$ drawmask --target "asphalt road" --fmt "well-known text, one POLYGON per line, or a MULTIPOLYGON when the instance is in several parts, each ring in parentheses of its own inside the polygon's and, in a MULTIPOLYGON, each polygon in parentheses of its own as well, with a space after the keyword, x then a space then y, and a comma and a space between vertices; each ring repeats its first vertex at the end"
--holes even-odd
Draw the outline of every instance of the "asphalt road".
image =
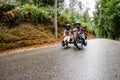
POLYGON ((9 56, 0 57, 0 80, 120 80, 120 44, 119 42, 106 39, 96 39, 92 40, 89 40, 88 42, 88 46, 86 47, 82 50, 77 50, 71 43, 70 47, 66 48, 61 47, 61 45, 51 46, 52 47, 38 48, 33 50, 20 52, 15 54, 7 55, 9 56))

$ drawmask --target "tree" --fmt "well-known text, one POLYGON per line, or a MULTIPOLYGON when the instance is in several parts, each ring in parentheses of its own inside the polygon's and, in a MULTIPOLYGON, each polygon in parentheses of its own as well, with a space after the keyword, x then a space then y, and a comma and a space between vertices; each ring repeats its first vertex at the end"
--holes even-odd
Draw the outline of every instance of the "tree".
POLYGON ((99 35, 102 37, 110 38, 115 39, 120 37, 120 29, 119 24, 120 26, 120 7, 119 5, 120 1, 118 0, 101 0, 97 3, 96 8, 96 12, 94 13, 95 17, 94 15, 94 20, 95 24, 99 31, 99 35))

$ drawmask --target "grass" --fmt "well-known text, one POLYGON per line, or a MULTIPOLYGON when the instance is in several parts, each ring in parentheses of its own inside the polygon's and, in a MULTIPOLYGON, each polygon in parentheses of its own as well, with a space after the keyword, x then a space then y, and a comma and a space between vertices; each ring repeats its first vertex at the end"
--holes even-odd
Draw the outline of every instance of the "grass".
MULTIPOLYGON (((27 24, 23 23, 25 24, 20 24, 20 25, 14 28, 10 29, 5 29, 1 27, 0 28, 0 51, 4 51, 9 49, 13 49, 16 48, 29 46, 34 45, 42 45, 48 43, 48 44, 52 43, 56 41, 54 36, 53 33, 53 27, 52 25, 48 25, 38 24, 37 25, 27 24)), ((62 35, 62 33, 59 29, 59 35, 62 35)))

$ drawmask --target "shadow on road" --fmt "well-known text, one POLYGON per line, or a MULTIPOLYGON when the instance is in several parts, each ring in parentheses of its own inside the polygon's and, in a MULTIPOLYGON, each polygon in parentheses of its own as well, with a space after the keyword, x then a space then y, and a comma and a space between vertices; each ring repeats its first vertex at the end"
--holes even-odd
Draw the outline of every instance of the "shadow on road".
POLYGON ((63 47, 64 50, 72 48, 69 46, 67 47, 63 47))
POLYGON ((72 50, 71 49, 74 51, 84 51, 86 49, 82 48, 84 49, 78 49, 74 46, 70 46, 66 47, 63 47, 62 50, 70 50, 68 49, 72 50))

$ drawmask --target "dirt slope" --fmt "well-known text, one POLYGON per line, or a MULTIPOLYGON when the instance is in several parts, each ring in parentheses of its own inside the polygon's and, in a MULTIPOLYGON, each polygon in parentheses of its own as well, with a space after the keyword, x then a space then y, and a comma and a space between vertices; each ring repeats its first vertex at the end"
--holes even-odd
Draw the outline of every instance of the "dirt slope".
MULTIPOLYGON (((59 27, 58 30, 58 38, 60 38, 56 41, 54 34, 54 29, 53 25, 36 24, 33 24, 35 25, 27 23, 23 23, 19 25, 14 28, 9 29, 4 27, 4 29, 1 25, 0 28, 0 54, 4 53, 6 51, 11 51, 13 50, 22 48, 22 49, 26 48, 30 48, 35 46, 39 47, 41 46, 53 44, 57 42, 58 43, 60 43, 61 42, 63 37, 62 38, 64 28, 59 27)), ((87 35, 88 39, 92 39, 95 38, 91 32, 87 31, 87 35)))

